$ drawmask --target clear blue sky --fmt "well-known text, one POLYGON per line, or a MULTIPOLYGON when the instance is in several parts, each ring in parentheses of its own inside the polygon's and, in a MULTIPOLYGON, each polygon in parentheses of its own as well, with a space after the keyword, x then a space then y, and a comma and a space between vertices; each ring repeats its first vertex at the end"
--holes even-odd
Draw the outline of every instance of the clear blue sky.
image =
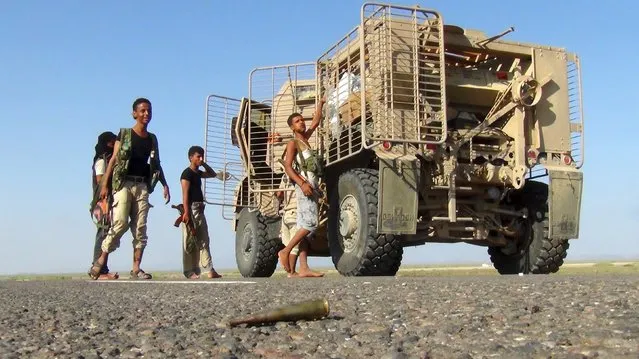
MULTIPOLYGON (((186 151, 191 144, 202 144, 205 97, 211 93, 237 97, 246 96, 248 72, 255 67, 314 60, 358 23, 361 1, 189 1, 113 1, 107 2, 14 0, 0 4, 0 119, 2 127, 0 145, 0 192, 3 203, 0 212, 0 274, 86 271, 91 259, 95 228, 87 214, 91 190, 91 162, 98 133, 132 125, 130 103, 141 95, 152 100, 155 112, 149 129, 159 136, 164 168, 171 187, 174 202, 179 201, 179 174, 187 166, 186 151)), ((440 10, 446 23, 484 30, 488 34, 497 34, 512 25, 517 29, 508 39, 564 47, 580 55, 582 62, 583 96, 586 125, 585 187, 582 208, 581 238, 572 242, 567 259, 576 260, 613 257, 639 258, 636 232, 639 192, 636 185, 639 120, 636 113, 639 55, 636 45, 636 4, 629 1, 592 2, 572 1, 504 2, 434 1, 422 1, 419 5, 440 10)), ((151 196, 153 207, 149 216, 149 243, 142 266, 147 270, 181 270, 180 233, 172 224, 177 212, 163 204, 161 189, 151 196)), ((462 244, 454 245, 428 245, 405 249, 404 263, 430 263, 476 261, 489 261, 485 248, 462 244)), ((218 268, 235 268, 233 235, 229 222, 222 220, 217 207, 207 208, 214 261, 218 268)), ((128 232, 110 262, 111 269, 127 274, 131 264, 131 236, 128 232)), ((311 259, 311 265, 332 265, 329 259, 311 259)))

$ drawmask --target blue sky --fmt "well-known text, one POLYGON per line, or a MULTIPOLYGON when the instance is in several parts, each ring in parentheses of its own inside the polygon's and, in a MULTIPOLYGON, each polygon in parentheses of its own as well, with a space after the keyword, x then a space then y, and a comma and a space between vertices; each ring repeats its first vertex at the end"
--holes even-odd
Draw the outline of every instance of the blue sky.
MULTIPOLYGON (((187 165, 186 152, 190 145, 203 144, 204 104, 209 93, 237 97, 248 95, 247 76, 253 67, 313 61, 357 24, 362 1, 252 1, 132 2, 40 1, 21 0, 0 3, 0 155, 2 206, 0 212, 0 274, 86 271, 90 263, 95 229, 88 215, 91 186, 91 162, 98 133, 132 125, 131 102, 140 95, 152 100, 155 113, 149 129, 158 135, 165 171, 171 187, 174 203, 180 200, 179 175, 187 165)), ((585 179, 580 239, 573 241, 567 259, 639 258, 635 226, 639 213, 636 160, 639 123, 635 110, 639 67, 634 14, 638 7, 629 1, 599 3, 575 1, 537 1, 534 5, 521 2, 485 1, 481 2, 430 0, 419 5, 440 11, 445 22, 497 34, 512 25, 517 30, 508 39, 564 47, 581 55, 586 141, 585 179)), ((181 270, 180 233, 172 224, 177 212, 163 204, 161 189, 151 196, 153 207, 149 216, 149 243, 142 266, 147 270, 181 270)), ((404 263, 428 263, 489 261, 485 248, 465 244, 429 245, 405 249, 404 263)), ((216 207, 207 208, 214 262, 218 268, 235 268, 233 232, 216 207)), ((113 270, 126 273, 131 268, 131 237, 128 232, 109 262, 113 270)), ((331 266, 330 259, 311 258, 311 265, 331 266)))

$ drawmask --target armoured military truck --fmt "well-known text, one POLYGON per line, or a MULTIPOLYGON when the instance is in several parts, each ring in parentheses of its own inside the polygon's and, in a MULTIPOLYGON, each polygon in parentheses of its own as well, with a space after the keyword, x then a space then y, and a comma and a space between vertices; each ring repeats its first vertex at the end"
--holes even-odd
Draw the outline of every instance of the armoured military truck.
POLYGON ((494 36, 446 23, 438 11, 416 7, 369 3, 362 6, 359 24, 312 62, 253 69, 249 76, 248 97, 236 99, 213 95, 207 98, 206 150, 208 158, 234 175, 224 183, 206 181, 205 190, 208 202, 221 205, 236 234, 236 259, 241 274, 248 277, 272 275, 277 265, 277 252, 282 246, 279 235, 281 215, 278 193, 293 190, 285 184, 282 154, 291 133, 286 123, 287 116, 298 111, 309 121, 320 98, 326 97, 322 124, 310 140, 323 158, 326 170, 321 182, 326 195, 321 199, 320 228, 311 241, 310 256, 330 256, 338 272, 345 276, 394 275, 400 267, 404 248, 431 243, 465 243, 486 247, 494 267, 502 274, 529 273, 546 274, 558 271, 566 255, 570 239, 578 239, 583 175, 584 146, 579 57, 561 48, 505 40, 512 28, 494 36))

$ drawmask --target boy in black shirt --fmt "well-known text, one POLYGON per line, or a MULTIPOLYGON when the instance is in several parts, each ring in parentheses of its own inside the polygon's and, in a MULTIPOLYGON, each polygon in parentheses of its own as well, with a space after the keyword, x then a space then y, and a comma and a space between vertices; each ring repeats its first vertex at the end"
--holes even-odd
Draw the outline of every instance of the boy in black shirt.
POLYGON ((193 279, 198 279, 201 272, 200 268, 207 272, 208 278, 218 278, 222 277, 213 268, 209 245, 210 241, 207 222, 204 212, 205 207, 202 189, 202 178, 210 178, 215 177, 222 180, 228 177, 223 171, 216 172, 203 160, 204 150, 199 146, 192 146, 188 152, 190 164, 182 173, 180 178, 184 211, 182 218, 182 237, 183 271, 186 278, 193 279), (188 227, 189 221, 196 232, 192 234, 188 227), (205 172, 198 170, 200 166, 204 167, 205 172))
POLYGON ((117 136, 112 156, 100 184, 100 198, 105 198, 110 190, 113 195, 113 213, 112 224, 101 246, 102 252, 90 269, 89 274, 92 279, 97 279, 101 269, 107 261, 109 255, 119 247, 121 237, 130 229, 133 236, 133 265, 130 274, 131 279, 152 279, 152 275, 141 269, 141 264, 143 253, 147 244, 147 220, 149 209, 149 194, 153 192, 157 178, 161 183, 164 190, 164 197, 167 204, 170 200, 170 192, 161 167, 157 137, 147 129, 152 117, 152 111, 151 102, 144 98, 137 98, 132 105, 132 116, 136 122, 132 128, 122 128, 117 136))

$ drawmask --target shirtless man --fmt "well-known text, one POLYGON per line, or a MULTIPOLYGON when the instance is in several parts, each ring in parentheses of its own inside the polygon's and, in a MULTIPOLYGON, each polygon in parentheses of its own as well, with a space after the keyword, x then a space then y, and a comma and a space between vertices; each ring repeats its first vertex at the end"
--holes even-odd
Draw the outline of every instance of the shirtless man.
POLYGON ((322 117, 322 109, 326 99, 322 98, 317 107, 309 128, 307 130, 302 114, 294 113, 289 116, 287 123, 293 132, 295 138, 287 144, 284 165, 286 174, 295 187, 297 202, 297 231, 288 243, 285 248, 278 252, 279 263, 289 274, 292 270, 289 257, 293 248, 299 244, 299 256, 300 262, 299 277, 320 277, 324 274, 310 270, 307 263, 308 243, 307 237, 316 231, 318 224, 318 200, 316 193, 318 182, 317 167, 312 165, 318 160, 308 141, 311 136, 319 125, 322 117), (293 167, 296 163, 297 170, 293 167))

